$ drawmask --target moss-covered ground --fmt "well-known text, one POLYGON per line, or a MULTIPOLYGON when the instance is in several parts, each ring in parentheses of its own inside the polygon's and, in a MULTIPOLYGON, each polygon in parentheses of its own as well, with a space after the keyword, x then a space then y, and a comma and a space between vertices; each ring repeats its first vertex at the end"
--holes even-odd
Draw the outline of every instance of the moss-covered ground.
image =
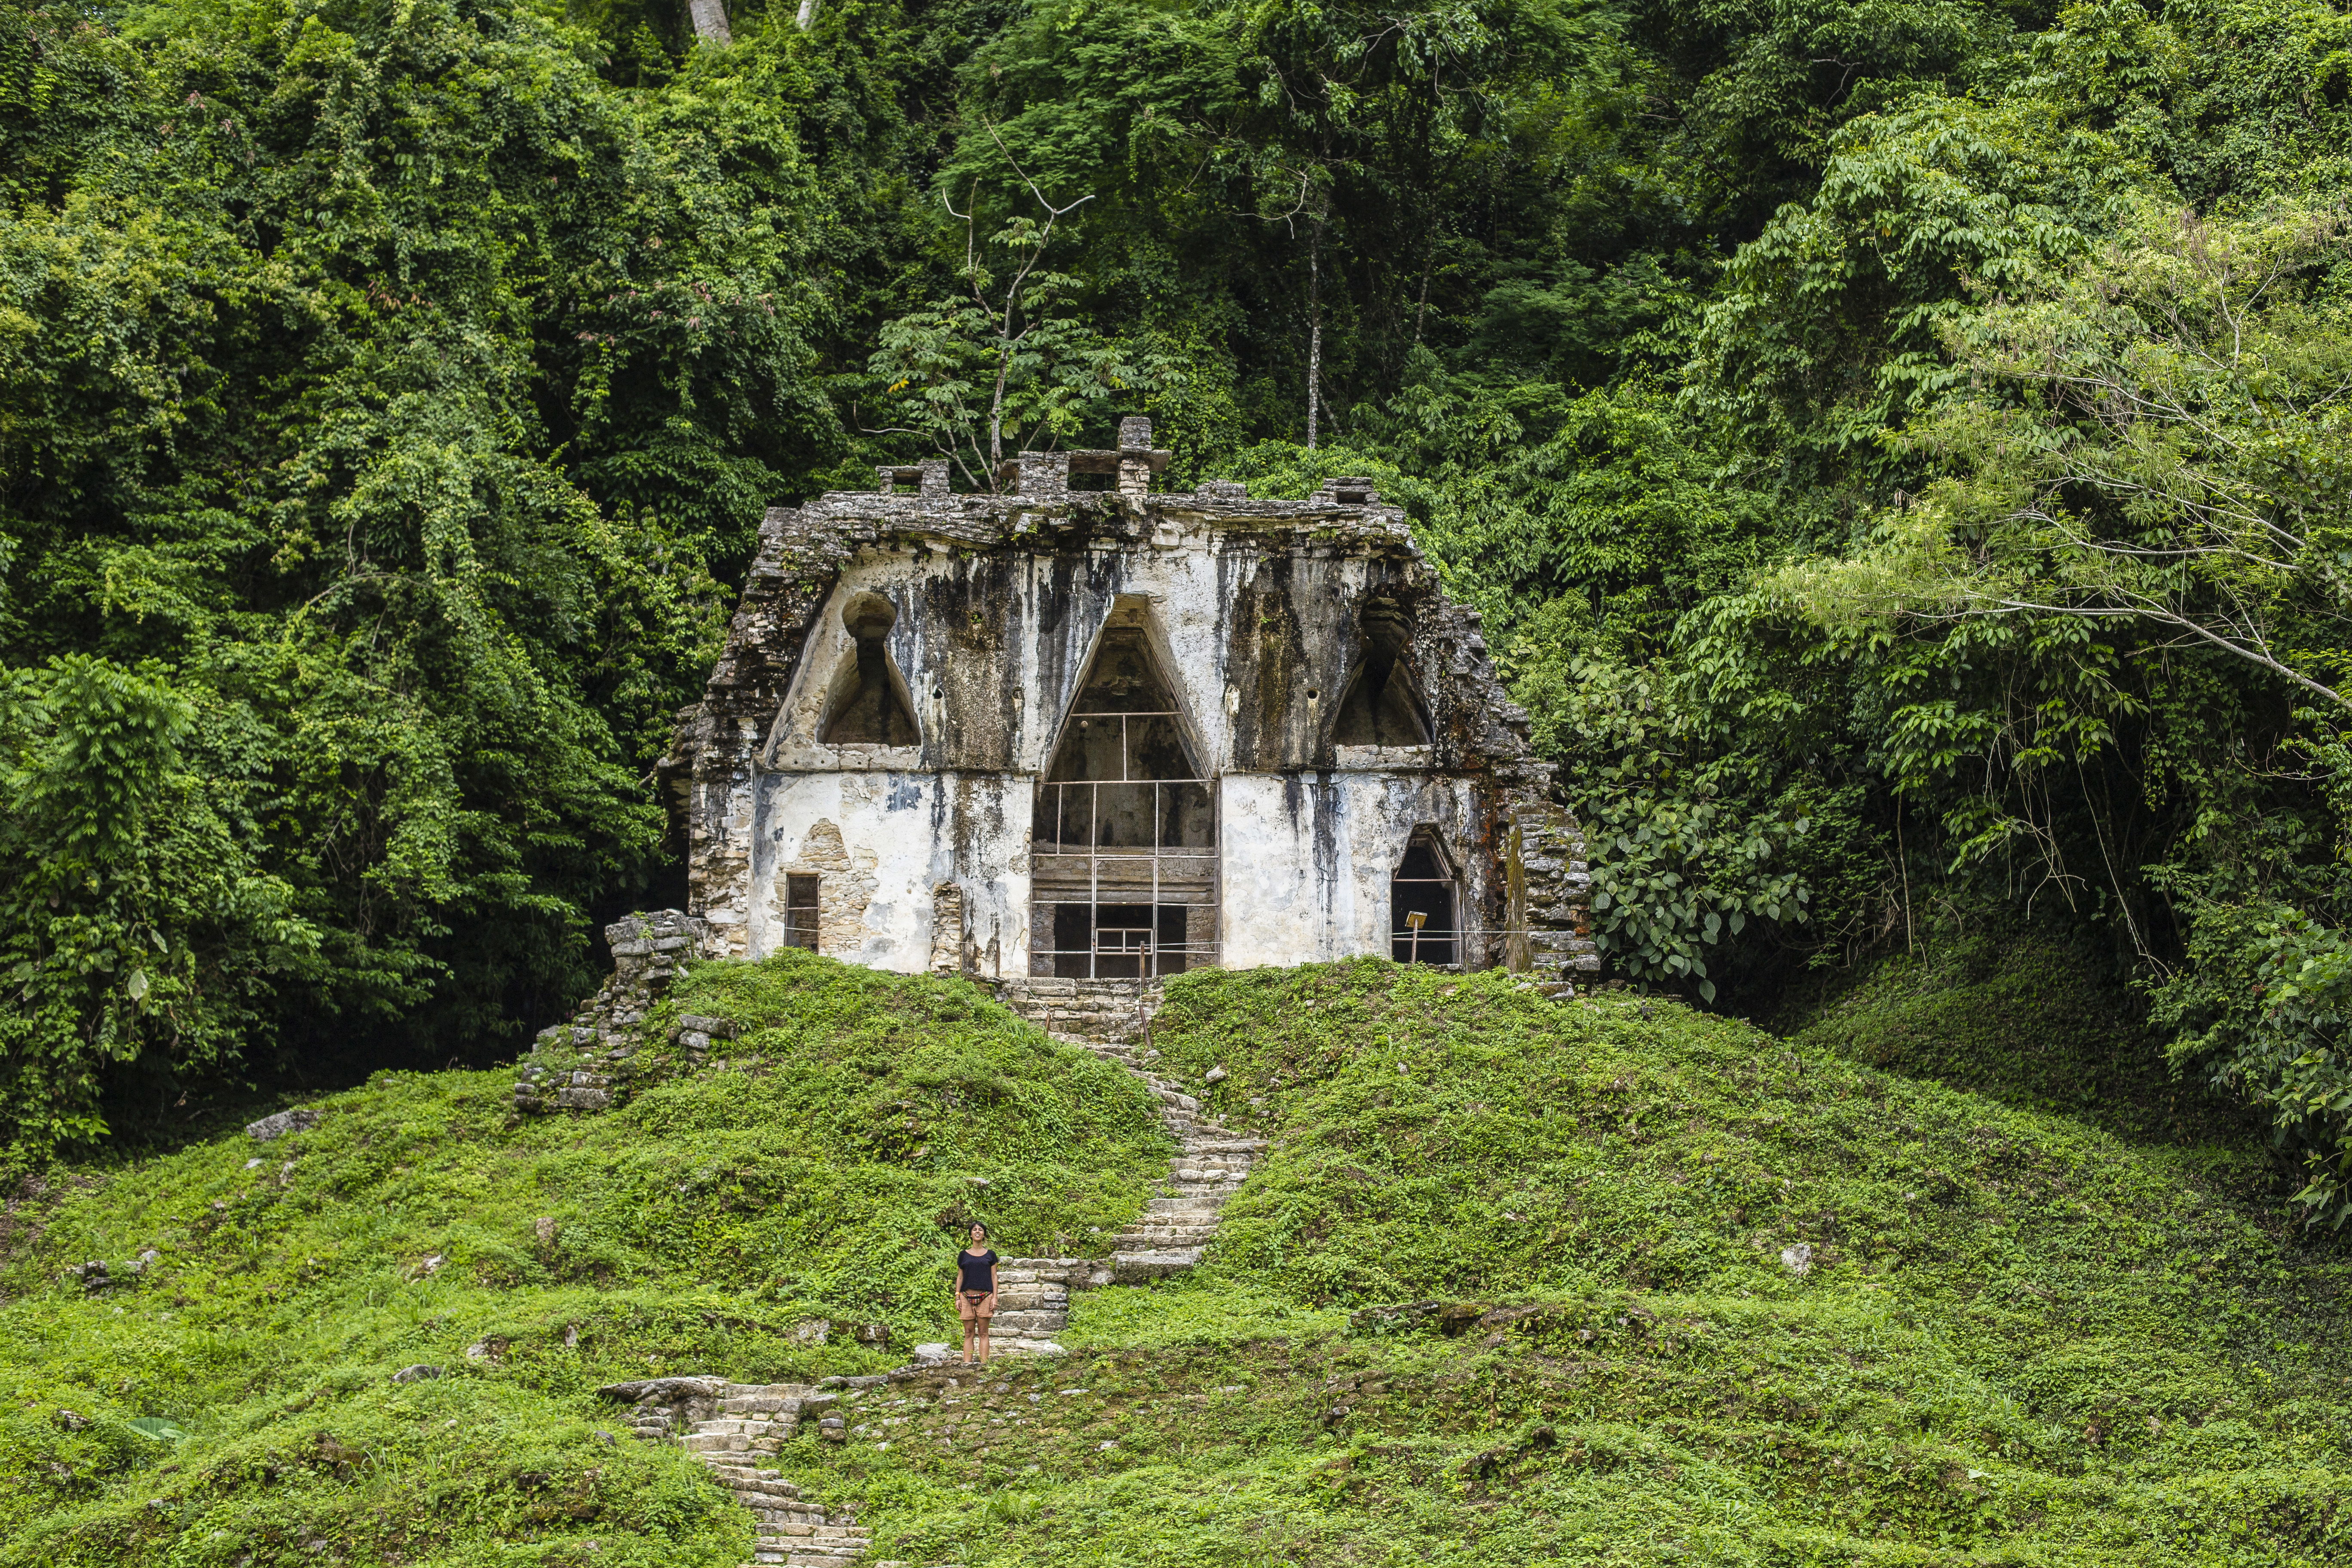
MULTIPOLYGON (((1630 998, 1549 1004, 1498 975, 1460 977, 1367 963, 1179 980, 1151 1042, 1217 1113, 1273 1144, 1231 1204, 1211 1264, 1180 1283, 1081 1294, 1062 1360, 940 1373, 859 1394, 847 1444, 795 1439, 782 1466, 814 1495, 858 1508, 882 1556, 919 1563, 2352 1563, 2352 1259, 2288 1234, 2260 1144, 2175 1125, 2171 1135, 1856 1060, 1851 1049, 1630 998)), ((697 972, 688 1004, 751 1025, 730 1060, 583 1120, 514 1118, 504 1076, 403 1077, 334 1099, 319 1128, 261 1149, 238 1137, 68 1179, 15 1209, 0 1317, 2 1563, 737 1563, 750 1527, 682 1456, 623 1440, 594 1384, 652 1369, 782 1379, 896 1362, 844 1331, 871 1320, 908 1341, 944 1336, 946 1224, 980 1213, 1012 1253, 1107 1233, 1140 1203, 1168 1150, 1132 1082, 950 984, 866 974, 800 957, 697 972), (138 1283, 90 1298, 64 1268, 157 1250, 138 1283), (393 1371, 421 1361, 445 1376, 395 1384, 393 1371)))

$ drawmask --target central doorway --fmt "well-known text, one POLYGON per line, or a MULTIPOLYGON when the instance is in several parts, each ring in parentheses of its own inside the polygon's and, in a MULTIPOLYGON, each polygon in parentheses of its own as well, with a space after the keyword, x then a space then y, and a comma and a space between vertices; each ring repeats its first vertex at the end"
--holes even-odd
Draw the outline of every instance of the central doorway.
POLYGON ((1140 979, 1171 974, 1215 963, 1216 828, 1213 793, 1190 741, 1176 699, 1150 647, 1140 605, 1116 610, 1089 666, 1038 791, 1033 826, 1032 974, 1077 979, 1140 979))

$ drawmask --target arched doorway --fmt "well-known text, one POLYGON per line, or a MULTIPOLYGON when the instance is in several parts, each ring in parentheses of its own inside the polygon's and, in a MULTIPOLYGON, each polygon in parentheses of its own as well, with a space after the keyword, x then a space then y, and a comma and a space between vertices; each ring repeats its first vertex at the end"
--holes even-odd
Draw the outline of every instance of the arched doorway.
POLYGON ((1216 829, 1213 794, 1192 747, 1172 690, 1151 648, 1139 605, 1118 611, 1105 631, 1038 789, 1033 828, 1032 973, 1066 978, 1128 979, 1165 975, 1214 962, 1216 829))

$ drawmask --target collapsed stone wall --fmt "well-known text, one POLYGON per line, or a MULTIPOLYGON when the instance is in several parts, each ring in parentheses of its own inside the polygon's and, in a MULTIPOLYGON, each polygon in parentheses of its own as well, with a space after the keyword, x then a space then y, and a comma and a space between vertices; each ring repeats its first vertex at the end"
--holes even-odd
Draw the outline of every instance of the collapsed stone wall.
POLYGON ((626 1098, 636 1081, 675 1069, 691 1070, 708 1061, 714 1041, 735 1037, 739 1026, 728 1020, 681 1014, 659 1032, 648 1026, 648 1016, 671 985, 702 952, 708 936, 702 923, 676 910, 630 915, 604 929, 615 965, 613 976, 564 1023, 541 1031, 522 1065, 514 1095, 516 1109, 526 1114, 605 1110, 626 1098))

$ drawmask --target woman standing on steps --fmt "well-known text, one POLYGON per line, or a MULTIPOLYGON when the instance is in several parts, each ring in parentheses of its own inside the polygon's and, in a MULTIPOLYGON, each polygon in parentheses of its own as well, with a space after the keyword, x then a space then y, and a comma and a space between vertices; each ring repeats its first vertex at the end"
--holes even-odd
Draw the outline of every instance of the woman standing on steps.
POLYGON ((979 1364, 985 1365, 989 1358, 990 1321, 996 1307, 995 1268, 999 1258, 992 1249, 986 1249, 986 1226, 975 1221, 971 1227, 968 1246, 958 1254, 957 1305, 963 1330, 963 1359, 966 1365, 973 1363, 976 1352, 979 1364))

